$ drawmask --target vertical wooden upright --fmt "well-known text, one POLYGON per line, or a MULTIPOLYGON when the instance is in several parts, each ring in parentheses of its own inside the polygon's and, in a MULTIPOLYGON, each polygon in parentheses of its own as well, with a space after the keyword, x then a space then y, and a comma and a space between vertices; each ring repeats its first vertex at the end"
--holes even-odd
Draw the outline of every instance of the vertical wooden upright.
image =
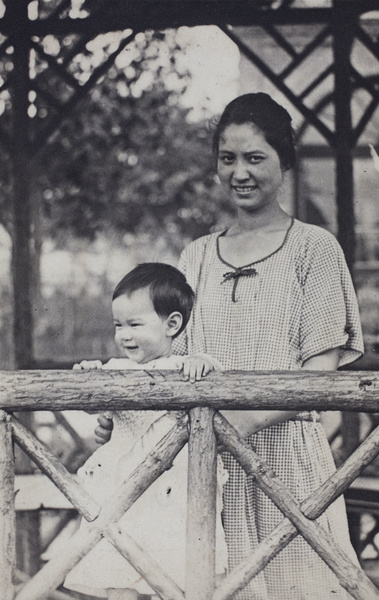
MULTIPOLYGON (((17 511, 16 516, 16 543, 17 569, 30 576, 34 575, 41 567, 41 562, 40 557, 41 553, 40 532, 40 521, 41 513, 39 509, 31 511, 17 511)), ((22 475, 32 475, 35 471, 35 465, 33 462, 17 444, 14 449, 15 469, 16 473, 22 475)), ((34 425, 34 413, 23 412, 17 413, 17 417, 28 430, 33 431, 34 425)))
POLYGON ((7 5, 7 12, 13 12, 13 17, 16 27, 12 35, 13 57, 13 68, 11 89, 12 103, 12 116, 13 120, 11 153, 13 182, 13 212, 12 266, 14 297, 14 323, 15 367, 21 369, 26 369, 31 367, 33 356, 33 311, 32 307, 33 245, 32 218, 30 187, 30 170, 28 101, 29 85, 29 67, 28 8, 28 0, 14 0, 7 5))
MULTIPOLYGON (((351 72, 351 51, 354 38, 354 20, 350 12, 345 11, 346 3, 342 0, 334 0, 334 30, 333 43, 335 78, 335 133, 336 197, 338 232, 338 239, 343 249, 350 272, 354 277, 354 269, 356 244, 354 198, 353 147, 353 130, 351 109, 352 99, 351 72)), ((344 411, 341 416, 342 425, 343 455, 344 460, 353 453, 359 445, 359 414, 344 411)), ((349 522, 350 533, 353 544, 357 547, 360 535, 360 514, 350 515, 349 522)))
POLYGON ((353 271, 355 256, 355 244, 354 184, 353 171, 353 159, 352 155, 353 143, 351 106, 352 98, 351 73, 350 74, 351 52, 354 35, 355 19, 346 8, 346 0, 334 0, 333 42, 335 89, 335 141, 334 146, 336 165, 336 197, 338 232, 338 238, 343 248, 348 266, 353 271))
POLYGON ((0 521, 0 596, 1 600, 13 600, 14 596, 14 590, 13 579, 15 568, 15 516, 14 493, 14 468, 11 427, 10 418, 5 411, 0 410, 0 521))
POLYGON ((213 428, 213 421, 214 411, 207 408, 195 408, 190 411, 190 435, 188 445, 188 486, 187 531, 186 586, 186 600, 210 600, 213 594, 215 573, 216 519, 217 469, 217 446, 213 428))
MULTIPOLYGON (((349 11, 346 11, 346 0, 334 0, 334 31, 333 42, 335 77, 335 142, 336 178, 336 197, 338 232, 338 238, 344 252, 349 269, 353 275, 354 268, 356 240, 355 231, 354 191, 353 162, 353 145, 351 105, 352 101, 351 71, 351 52, 354 35, 355 20, 349 11)), ((343 432, 343 439, 345 458, 351 454, 359 445, 359 415, 345 412, 342 416, 343 432)))

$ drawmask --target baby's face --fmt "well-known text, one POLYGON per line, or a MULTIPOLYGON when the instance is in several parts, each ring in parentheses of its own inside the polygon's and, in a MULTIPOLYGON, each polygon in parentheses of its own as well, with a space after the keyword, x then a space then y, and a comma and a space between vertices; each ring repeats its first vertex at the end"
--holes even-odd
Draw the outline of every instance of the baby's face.
POLYGON ((136 291, 129 295, 121 295, 112 302, 112 308, 115 330, 115 341, 121 355, 139 363, 146 363, 154 359, 171 355, 171 337, 167 335, 167 319, 163 319, 155 312, 148 289, 144 288, 136 291))

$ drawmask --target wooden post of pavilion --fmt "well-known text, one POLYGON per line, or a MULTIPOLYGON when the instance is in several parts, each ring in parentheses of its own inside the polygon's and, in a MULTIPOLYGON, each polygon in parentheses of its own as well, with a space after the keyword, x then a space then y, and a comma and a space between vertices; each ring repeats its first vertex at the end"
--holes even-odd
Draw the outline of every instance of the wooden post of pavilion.
POLYGON ((335 140, 336 174, 336 195, 338 234, 339 241, 344 251, 347 263, 351 272, 353 271, 355 258, 355 244, 354 184, 353 173, 352 146, 353 146, 351 105, 352 95, 350 72, 350 60, 352 44, 354 36, 354 19, 345 18, 344 9, 345 0, 334 0, 335 11, 333 44, 334 60, 335 94, 335 140))
MULTIPOLYGON (((34 355, 33 348, 34 344, 33 339, 34 324, 33 313, 33 251, 34 241, 31 197, 30 140, 30 127, 28 114, 29 98, 29 70, 30 52, 28 32, 28 0, 14 0, 7 6, 7 11, 13 11, 14 22, 17 26, 12 35, 13 57, 13 65, 12 84, 10 90, 12 97, 12 115, 13 119, 11 153, 13 188, 12 207, 13 211, 12 256, 15 368, 20 369, 32 368, 34 355)), ((40 536, 39 511, 21 511, 17 514, 16 543, 19 569, 31 576, 40 569, 40 536)), ((30 459, 17 449, 16 466, 18 473, 26 474, 34 472, 34 467, 30 459)), ((20 419, 24 425, 32 427, 34 414, 19 414, 20 419)))
MULTIPOLYGON (((347 0, 334 0, 335 13, 334 18, 334 33, 333 40, 335 88, 335 135, 336 197, 338 232, 338 239, 343 249, 350 272, 354 276, 355 250, 356 246, 355 226, 353 158, 352 153, 353 146, 351 105, 352 95, 350 72, 351 49, 354 37, 354 20, 347 18, 343 8, 347 0)), ((344 411, 341 416, 343 448, 344 459, 351 455, 359 445, 359 414, 344 411)), ((349 518, 350 533, 354 546, 358 547, 360 532, 360 514, 354 514, 349 518)))
POLYGON ((13 50, 13 69, 11 90, 13 122, 11 153, 13 184, 13 196, 12 201, 13 219, 12 262, 14 301, 14 323, 15 367, 19 369, 30 369, 33 356, 33 321, 32 298, 32 249, 33 243, 30 189, 29 123, 28 110, 29 75, 29 48, 27 32, 28 15, 27 10, 28 0, 13 0, 12 4, 8 6, 7 10, 12 10, 17 16, 17 31, 13 32, 12 40, 13 50))
MULTIPOLYGON (((335 11, 333 43, 335 67, 335 142, 336 178, 336 196, 338 231, 338 238, 344 252, 348 266, 352 274, 354 269, 356 240, 355 235, 354 188, 352 146, 353 146, 351 104, 352 96, 350 74, 350 60, 351 50, 354 33, 354 20, 347 18, 343 8, 347 0, 334 0, 335 11)), ((350 413, 343 413, 343 433, 344 449, 347 455, 351 454, 359 444, 359 435, 358 416, 350 413)))

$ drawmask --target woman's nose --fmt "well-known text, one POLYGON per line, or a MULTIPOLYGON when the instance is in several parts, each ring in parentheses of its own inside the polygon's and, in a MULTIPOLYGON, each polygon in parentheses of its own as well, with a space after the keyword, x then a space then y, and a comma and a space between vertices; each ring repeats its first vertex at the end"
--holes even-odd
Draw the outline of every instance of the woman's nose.
POLYGON ((242 181, 248 179, 249 179, 250 176, 247 164, 243 161, 237 161, 234 166, 233 177, 235 180, 242 181))

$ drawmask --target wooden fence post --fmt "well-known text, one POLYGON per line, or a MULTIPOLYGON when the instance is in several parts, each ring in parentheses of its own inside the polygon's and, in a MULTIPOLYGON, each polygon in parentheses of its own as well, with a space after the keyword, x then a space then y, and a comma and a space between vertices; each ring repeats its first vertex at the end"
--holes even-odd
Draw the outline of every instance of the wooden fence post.
POLYGON ((215 572, 215 548, 217 473, 217 444, 213 429, 213 421, 214 411, 207 408, 195 408, 190 411, 190 435, 188 445, 188 495, 187 518, 186 600, 209 600, 213 596, 215 572))
POLYGON ((13 582, 13 578, 15 571, 15 563, 16 559, 15 546, 15 515, 14 492, 14 465, 10 416, 4 411, 0 409, 0 521, 0 598, 3 600, 13 600, 15 592, 13 582))

